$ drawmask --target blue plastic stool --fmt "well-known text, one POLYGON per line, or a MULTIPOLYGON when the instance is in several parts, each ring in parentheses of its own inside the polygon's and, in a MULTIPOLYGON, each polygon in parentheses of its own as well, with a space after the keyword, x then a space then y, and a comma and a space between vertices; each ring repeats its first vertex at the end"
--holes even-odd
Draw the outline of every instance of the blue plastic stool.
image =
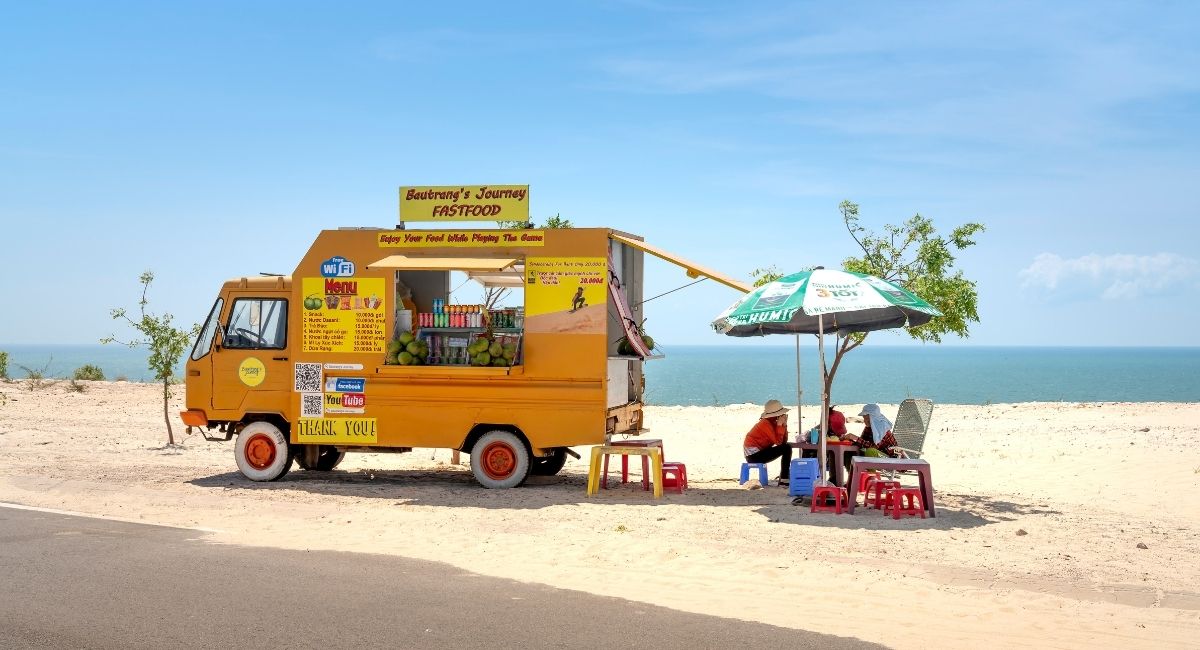
POLYGON ((755 467, 758 469, 760 485, 765 486, 769 483, 766 465, 762 463, 743 463, 741 466, 739 481, 739 486, 748 482, 750 470, 755 467))

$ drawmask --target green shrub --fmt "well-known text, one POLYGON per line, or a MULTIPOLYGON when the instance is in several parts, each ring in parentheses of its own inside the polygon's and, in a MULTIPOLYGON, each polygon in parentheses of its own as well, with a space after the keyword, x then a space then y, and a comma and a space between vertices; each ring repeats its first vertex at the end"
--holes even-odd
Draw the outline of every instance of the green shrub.
POLYGON ((68 386, 68 390, 73 392, 82 393, 86 391, 87 385, 80 382, 74 379, 70 379, 68 386))
POLYGON ((73 377, 76 380, 103 381, 105 377, 103 370, 98 366, 91 364, 87 364, 75 369, 73 377))
POLYGON ((8 379, 8 353, 4 351, 0 351, 0 379, 8 379))

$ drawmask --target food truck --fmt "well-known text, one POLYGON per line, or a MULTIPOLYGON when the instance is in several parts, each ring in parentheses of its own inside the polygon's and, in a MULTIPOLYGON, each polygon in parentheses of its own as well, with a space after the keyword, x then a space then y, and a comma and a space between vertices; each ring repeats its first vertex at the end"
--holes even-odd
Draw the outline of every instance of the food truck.
POLYGON ((418 448, 446 448, 468 453, 474 478, 488 488, 515 487, 532 475, 554 475, 563 467, 572 446, 601 444, 616 434, 638 435, 645 430, 643 361, 656 355, 640 339, 643 257, 647 252, 683 267, 692 278, 706 277, 744 292, 749 286, 655 248, 637 236, 605 228, 523 229, 412 229, 345 228, 321 231, 290 276, 241 277, 224 282, 186 364, 186 426, 204 428, 209 439, 235 440, 235 460, 242 474, 254 481, 277 481, 296 463, 304 470, 333 470, 348 452, 403 452, 418 448), (465 303, 450 295, 452 271, 482 286, 509 288, 520 306, 504 308, 465 303))

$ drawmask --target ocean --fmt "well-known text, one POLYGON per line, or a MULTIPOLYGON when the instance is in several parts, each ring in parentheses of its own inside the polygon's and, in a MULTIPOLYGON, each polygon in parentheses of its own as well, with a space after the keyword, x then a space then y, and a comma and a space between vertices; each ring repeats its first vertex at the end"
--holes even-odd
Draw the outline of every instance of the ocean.
MULTIPOLYGON (((976 404, 1046 401, 1200 402, 1200 348, 977 347, 957 346, 872 346, 868 344, 846 355, 837 373, 831 396, 832 403, 898 402, 908 397, 927 397, 937 403, 976 404)), ((772 398, 795 404, 796 363, 794 346, 734 345, 710 346, 664 346, 667 357, 646 362, 647 403, 655 405, 723 405, 741 403, 762 403, 772 398)), ((21 366, 42 370, 50 377, 70 377, 75 369, 88 363, 100 366, 108 379, 124 378, 134 381, 150 381, 145 350, 115 345, 0 345, 0 350, 9 352, 9 376, 17 380, 27 375, 21 366)), ((805 405, 820 401, 819 369, 815 344, 802 348, 801 365, 805 405)))

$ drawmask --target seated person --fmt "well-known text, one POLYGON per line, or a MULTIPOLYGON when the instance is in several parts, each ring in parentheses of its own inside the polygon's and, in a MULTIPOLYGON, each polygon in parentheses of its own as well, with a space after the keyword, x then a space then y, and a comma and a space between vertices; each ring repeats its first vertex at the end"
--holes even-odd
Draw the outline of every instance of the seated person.
MULTIPOLYGON (((829 436, 840 438, 848 433, 844 414, 836 409, 834 405, 830 405, 827 414, 827 423, 829 436)), ((826 451, 827 457, 826 467, 829 474, 829 483, 836 486, 836 473, 834 469, 835 455, 833 451, 826 451)), ((802 457, 817 458, 817 450, 803 450, 802 457)), ((820 424, 813 428, 816 432, 809 442, 819 443, 819 434, 820 424)))
MULTIPOLYGON (((849 434, 840 436, 843 440, 847 440, 860 446, 862 456, 883 457, 894 457, 900 455, 892 450, 898 444, 892 433, 892 422, 883 415, 877 403, 865 404, 859 415, 864 418, 864 427, 860 437, 849 434)), ((847 469, 849 469, 849 457, 847 457, 847 469)))
POLYGON ((746 435, 744 441, 744 456, 747 463, 765 463, 781 457, 781 467, 778 484, 785 485, 789 483, 792 449, 787 440, 787 426, 788 410, 777 400, 772 399, 767 402, 758 422, 746 435))

